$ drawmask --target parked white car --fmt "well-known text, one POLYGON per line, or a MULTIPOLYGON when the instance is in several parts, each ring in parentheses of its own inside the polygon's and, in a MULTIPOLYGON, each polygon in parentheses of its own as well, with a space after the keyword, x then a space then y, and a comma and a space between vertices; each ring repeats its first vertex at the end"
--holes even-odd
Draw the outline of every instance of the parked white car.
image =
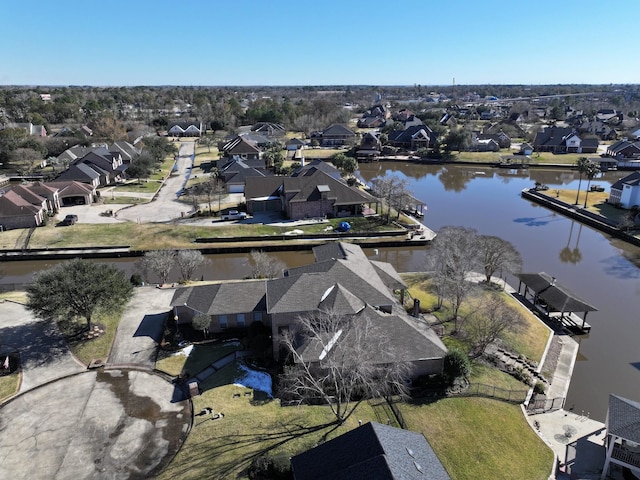
POLYGON ((237 210, 231 210, 227 213, 222 215, 222 220, 242 220, 246 218, 247 216, 246 212, 240 212, 237 210))

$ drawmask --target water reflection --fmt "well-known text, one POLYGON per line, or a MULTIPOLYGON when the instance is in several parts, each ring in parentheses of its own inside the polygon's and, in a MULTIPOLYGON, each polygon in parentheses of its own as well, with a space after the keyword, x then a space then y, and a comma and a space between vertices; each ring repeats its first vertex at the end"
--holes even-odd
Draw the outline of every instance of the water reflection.
POLYGON ((570 248, 570 245, 574 228, 576 222, 572 220, 568 238, 566 246, 560 251, 559 256, 560 260, 564 263, 568 263, 575 264, 579 263, 582 259, 582 254, 579 247, 580 236, 582 232, 583 225, 579 223, 579 229, 576 242, 574 248, 570 248))
POLYGON ((472 177, 467 173, 469 172, 462 169, 449 167, 444 167, 438 176, 438 178, 446 191, 460 192, 466 189, 467 184, 472 177))
POLYGON ((553 221, 561 221, 562 219, 555 212, 548 215, 537 217, 529 217, 517 218, 512 221, 523 224, 527 226, 534 227, 544 226, 548 224, 553 221), (547 219, 554 219, 552 220, 545 220, 547 219))

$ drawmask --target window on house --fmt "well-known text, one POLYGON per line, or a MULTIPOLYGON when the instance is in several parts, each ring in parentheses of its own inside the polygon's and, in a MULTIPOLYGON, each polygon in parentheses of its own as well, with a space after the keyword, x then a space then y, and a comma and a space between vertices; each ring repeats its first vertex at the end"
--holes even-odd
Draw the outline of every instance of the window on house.
POLYGON ((245 325, 245 315, 243 314, 237 314, 236 320, 238 328, 239 327, 244 327, 245 325))
POLYGON ((227 329, 228 325, 227 315, 220 315, 218 321, 219 321, 219 325, 222 330, 227 329))
POLYGON ((263 321, 263 313, 261 312, 254 312, 254 318, 253 316, 254 321, 263 321))

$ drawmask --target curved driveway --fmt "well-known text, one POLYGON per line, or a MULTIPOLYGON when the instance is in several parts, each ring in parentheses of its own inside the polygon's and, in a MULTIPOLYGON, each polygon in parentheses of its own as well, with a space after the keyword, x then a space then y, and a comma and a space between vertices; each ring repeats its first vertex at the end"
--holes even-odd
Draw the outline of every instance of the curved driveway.
POLYGON ((177 162, 177 172, 167 178, 160 190, 156 199, 149 203, 137 205, 119 210, 115 215, 117 219, 133 221, 138 223, 157 222, 167 222, 172 220, 181 218, 193 209, 189 204, 177 201, 189 177, 195 152, 195 142, 182 142, 180 146, 177 162))

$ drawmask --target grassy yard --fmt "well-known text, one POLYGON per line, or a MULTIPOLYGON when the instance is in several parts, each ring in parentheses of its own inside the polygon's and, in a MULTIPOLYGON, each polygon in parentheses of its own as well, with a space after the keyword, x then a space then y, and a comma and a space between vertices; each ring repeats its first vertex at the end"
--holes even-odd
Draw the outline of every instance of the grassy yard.
MULTIPOLYGON (((32 248, 48 248, 128 245, 139 250, 178 248, 194 248, 193 241, 197 238, 210 237, 229 238, 231 242, 237 242, 237 237, 281 235, 294 229, 301 230, 305 233, 321 233, 329 226, 335 228, 342 219, 332 219, 328 222, 297 226, 274 226, 259 224, 236 224, 224 226, 202 226, 163 224, 139 224, 131 222, 100 224, 76 224, 73 229, 63 229, 50 225, 35 230, 28 245, 32 248)), ((362 217, 355 217, 349 220, 354 231, 370 232, 395 230, 396 228, 362 217)), ((0 236, 2 248, 13 249, 28 230, 13 230, 2 234, 11 234, 7 237, 0 236)))
POLYGON ((518 405, 482 398, 447 398, 432 403, 398 404, 409 429, 423 433, 449 473, 453 480, 508 479, 546 480, 549 476, 553 460, 552 452, 528 425, 518 405))
MULTIPOLYGON (((545 349, 550 333, 549 329, 536 317, 508 294, 501 292, 505 302, 520 313, 524 323, 517 331, 507 332, 504 336, 503 341, 510 350, 526 356, 528 359, 539 362, 545 349)), ((401 276, 409 287, 409 295, 420 300, 421 308, 428 311, 433 310, 436 306, 438 300, 432 292, 430 280, 426 274, 406 274, 401 276)), ((440 310, 431 312, 444 323, 447 332, 452 329, 451 322, 446 321, 452 316, 446 302, 440 310)), ((464 338, 447 336, 443 339, 448 347, 457 347, 467 351, 470 347, 464 338)), ((464 317, 474 310, 473 304, 475 300, 471 299, 462 306, 459 316, 464 317)))
POLYGON ((8 375, 0 376, 0 402, 14 395, 18 392, 18 388, 20 383, 20 375, 17 371, 8 375))
POLYGON ((109 196, 107 197, 103 197, 103 205, 130 205, 137 204, 146 203, 150 201, 150 199, 133 196, 115 196, 113 197, 109 196))
POLYGON ((124 305, 122 308, 105 312, 99 312, 92 320, 92 325, 98 325, 104 329, 104 333, 97 338, 86 340, 81 337, 76 335, 87 326, 85 319, 72 319, 68 321, 59 321, 58 324, 63 334, 67 339, 68 344, 71 351, 81 362, 87 365, 94 359, 99 359, 106 361, 115 337, 115 333, 124 309, 124 305))
POLYGON ((206 407, 212 407, 215 412, 223 412, 224 419, 214 421, 208 416, 196 416, 193 428, 181 450, 173 461, 158 478, 163 479, 196 479, 205 478, 214 479, 247 478, 247 471, 252 459, 263 454, 282 455, 287 458, 314 446, 323 439, 330 439, 356 427, 358 418, 364 422, 377 419, 368 403, 363 403, 349 420, 342 426, 322 426, 334 421, 329 408, 321 406, 280 407, 278 399, 257 399, 250 389, 233 385, 225 385, 205 391, 202 395, 193 399, 196 414, 206 407))

